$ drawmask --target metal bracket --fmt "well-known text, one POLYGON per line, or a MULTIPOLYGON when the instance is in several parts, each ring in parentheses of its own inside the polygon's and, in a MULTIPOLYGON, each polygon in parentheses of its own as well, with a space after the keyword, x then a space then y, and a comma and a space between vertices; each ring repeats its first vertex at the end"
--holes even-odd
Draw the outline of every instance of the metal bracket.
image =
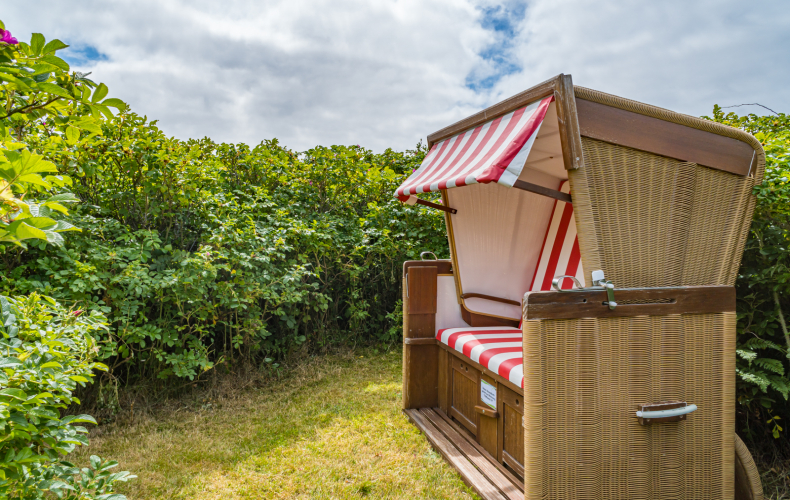
POLYGON ((614 299, 614 284, 605 280, 603 270, 597 270, 592 272, 593 287, 584 288, 575 276, 565 275, 556 276, 552 281, 552 285, 555 290, 561 292, 583 291, 587 291, 599 289, 604 289, 607 294, 607 300, 602 304, 608 305, 611 310, 615 309, 617 305, 614 299), (564 279, 571 279, 576 286, 576 289, 565 290, 561 289, 561 285, 564 279))

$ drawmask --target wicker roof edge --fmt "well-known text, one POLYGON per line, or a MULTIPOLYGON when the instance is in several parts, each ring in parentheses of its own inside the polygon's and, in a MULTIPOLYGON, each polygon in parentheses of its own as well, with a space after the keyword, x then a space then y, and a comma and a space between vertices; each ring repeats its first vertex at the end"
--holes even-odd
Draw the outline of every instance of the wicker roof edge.
POLYGON ((765 153, 759 140, 752 135, 742 130, 733 127, 665 109, 587 88, 574 85, 574 93, 576 97, 621 109, 687 126, 719 135, 725 136, 748 143, 755 151, 757 155, 757 165, 754 173, 757 185, 762 181, 765 167, 765 153))

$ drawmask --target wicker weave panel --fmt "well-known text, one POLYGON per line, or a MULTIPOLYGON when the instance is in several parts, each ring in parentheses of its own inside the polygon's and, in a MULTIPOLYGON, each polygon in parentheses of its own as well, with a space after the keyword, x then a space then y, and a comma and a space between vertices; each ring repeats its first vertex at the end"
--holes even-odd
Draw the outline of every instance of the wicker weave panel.
POLYGON ((587 138, 582 138, 586 166, 569 172, 583 265, 586 272, 601 268, 617 287, 642 287, 694 285, 734 285, 754 202, 751 193, 755 180, 629 148, 587 138))
POLYGON ((618 318, 526 321, 524 334, 525 440, 525 499, 546 500, 666 500, 670 499, 729 500, 733 499, 734 465, 734 365, 735 313, 618 318), (685 422, 640 425, 634 415, 638 404, 682 399, 699 407, 685 422))

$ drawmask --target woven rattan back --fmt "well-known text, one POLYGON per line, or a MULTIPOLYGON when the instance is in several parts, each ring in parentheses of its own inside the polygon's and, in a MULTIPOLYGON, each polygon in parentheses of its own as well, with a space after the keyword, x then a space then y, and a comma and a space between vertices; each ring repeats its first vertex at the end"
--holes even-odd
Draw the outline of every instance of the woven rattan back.
POLYGON ((569 172, 582 261, 586 273, 599 268, 618 287, 641 287, 711 285, 734 285, 754 206, 753 186, 761 181, 765 165, 764 152, 756 139, 742 131, 587 89, 576 87, 576 97, 741 140, 754 148, 753 168, 749 176, 742 176, 582 136, 584 166, 569 172))
POLYGON ((620 287, 636 287, 712 285, 733 285, 751 218, 754 200, 751 194, 755 179, 736 175, 588 138, 582 138, 586 167, 570 172, 584 270, 603 269, 607 278, 620 287))
POLYGON ((668 499, 731 500, 733 496, 734 466, 734 381, 735 313, 720 313, 612 318, 596 318, 524 321, 525 473, 526 500, 546 500, 661 500, 668 499), (635 417, 636 405, 676 400, 697 404, 699 411, 682 422, 641 425, 635 417))

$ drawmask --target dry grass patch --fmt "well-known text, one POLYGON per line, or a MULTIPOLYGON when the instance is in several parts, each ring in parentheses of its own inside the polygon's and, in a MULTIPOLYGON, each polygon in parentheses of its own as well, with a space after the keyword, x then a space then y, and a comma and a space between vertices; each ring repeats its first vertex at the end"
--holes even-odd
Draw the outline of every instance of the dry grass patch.
POLYGON ((94 433, 90 446, 75 461, 84 462, 90 453, 117 459, 123 469, 132 471, 140 477, 122 488, 130 499, 172 498, 204 499, 283 498, 435 498, 470 499, 476 497, 401 413, 401 360, 399 351, 382 354, 366 352, 313 358, 290 370, 283 380, 258 388, 232 392, 216 402, 185 401, 181 408, 161 410, 126 423, 104 426, 94 433))

